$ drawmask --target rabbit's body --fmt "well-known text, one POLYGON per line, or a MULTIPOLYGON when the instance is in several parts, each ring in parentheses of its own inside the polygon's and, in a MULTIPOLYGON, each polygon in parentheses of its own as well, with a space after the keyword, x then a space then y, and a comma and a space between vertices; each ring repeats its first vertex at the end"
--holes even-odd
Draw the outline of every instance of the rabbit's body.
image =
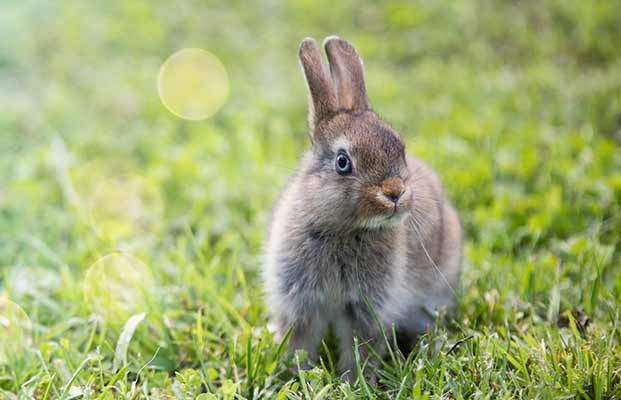
POLYGON ((334 38, 325 43, 337 89, 333 90, 323 71, 323 65, 314 42, 307 40, 301 46, 300 55, 313 100, 310 117, 313 146, 304 156, 298 169, 276 205, 266 247, 264 275, 269 304, 277 331, 281 335, 292 327, 289 349, 305 349, 313 359, 328 325, 332 325, 340 344, 340 371, 353 369, 353 336, 359 336, 362 341, 371 340, 378 351, 382 350, 379 329, 365 298, 382 324, 388 327, 393 324, 401 333, 412 334, 422 332, 433 324, 433 310, 452 304, 461 269, 462 247, 461 228, 456 214, 446 200, 439 180, 433 171, 419 160, 407 158, 400 137, 367 106, 360 60, 347 42, 334 38))

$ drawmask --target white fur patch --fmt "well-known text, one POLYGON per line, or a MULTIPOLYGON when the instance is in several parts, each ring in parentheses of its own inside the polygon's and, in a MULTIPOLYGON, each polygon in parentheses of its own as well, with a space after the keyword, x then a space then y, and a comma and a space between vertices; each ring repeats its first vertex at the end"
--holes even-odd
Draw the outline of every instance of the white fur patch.
POLYGON ((332 145, 332 149, 335 153, 339 150, 345 150, 351 156, 350 151, 349 153, 350 147, 350 143, 348 139, 344 136, 343 135, 334 140, 334 141, 332 145))
POLYGON ((390 227, 399 225, 401 223, 408 217, 409 213, 403 212, 393 216, 389 216, 383 215, 370 217, 359 221, 359 226, 363 228, 370 229, 376 229, 386 227, 390 227))

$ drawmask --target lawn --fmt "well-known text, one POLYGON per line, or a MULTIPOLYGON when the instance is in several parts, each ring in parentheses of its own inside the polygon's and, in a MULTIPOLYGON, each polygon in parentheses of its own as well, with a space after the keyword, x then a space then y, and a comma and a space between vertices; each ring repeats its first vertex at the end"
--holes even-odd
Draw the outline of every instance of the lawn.
POLYGON ((400 1, 359 3, 352 1, 109 2, 4 0, 0 5, 0 398, 74 399, 357 398, 621 398, 621 5, 620 1, 400 1), (336 33, 350 40, 363 56, 371 104, 403 135, 408 150, 438 170, 465 230, 465 265, 456 310, 409 353, 394 349, 378 369, 379 385, 349 384, 333 372, 334 350, 327 342, 321 362, 308 372, 293 372, 305 354, 287 357, 268 331, 260 277, 262 245, 273 203, 308 143, 306 115, 307 95, 296 52, 303 36, 323 37, 336 33), (224 103, 210 118, 196 121, 180 118, 167 108, 157 92, 161 65, 182 48, 202 48, 219 58, 229 82, 219 94, 224 103))

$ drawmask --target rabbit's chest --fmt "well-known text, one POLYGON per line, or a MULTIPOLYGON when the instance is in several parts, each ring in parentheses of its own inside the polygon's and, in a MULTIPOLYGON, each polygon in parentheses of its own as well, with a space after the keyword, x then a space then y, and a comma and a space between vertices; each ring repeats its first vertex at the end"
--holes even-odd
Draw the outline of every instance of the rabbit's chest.
POLYGON ((331 309, 340 310, 348 304, 359 301, 362 293, 371 301, 383 298, 392 279, 394 261, 392 256, 394 253, 389 251, 377 243, 368 242, 359 237, 353 237, 349 240, 338 241, 320 237, 312 237, 313 243, 306 248, 313 251, 300 251, 299 255, 305 267, 297 283, 300 291, 306 293, 305 300, 322 311, 331 309))

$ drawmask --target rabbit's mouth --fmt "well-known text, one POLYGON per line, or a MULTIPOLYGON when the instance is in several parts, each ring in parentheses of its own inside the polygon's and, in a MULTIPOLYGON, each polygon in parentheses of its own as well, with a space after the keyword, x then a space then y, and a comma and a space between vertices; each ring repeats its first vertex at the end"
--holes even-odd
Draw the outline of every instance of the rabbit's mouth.
POLYGON ((400 224, 408 217, 409 213, 406 211, 395 208, 392 212, 382 215, 378 215, 362 219, 359 224, 361 228, 368 229, 374 229, 387 228, 396 226, 400 224))
POLYGON ((408 214, 408 212, 404 210, 397 209, 396 205, 393 211, 386 219, 386 221, 392 225, 393 224, 398 224, 402 222, 407 218, 408 214))

